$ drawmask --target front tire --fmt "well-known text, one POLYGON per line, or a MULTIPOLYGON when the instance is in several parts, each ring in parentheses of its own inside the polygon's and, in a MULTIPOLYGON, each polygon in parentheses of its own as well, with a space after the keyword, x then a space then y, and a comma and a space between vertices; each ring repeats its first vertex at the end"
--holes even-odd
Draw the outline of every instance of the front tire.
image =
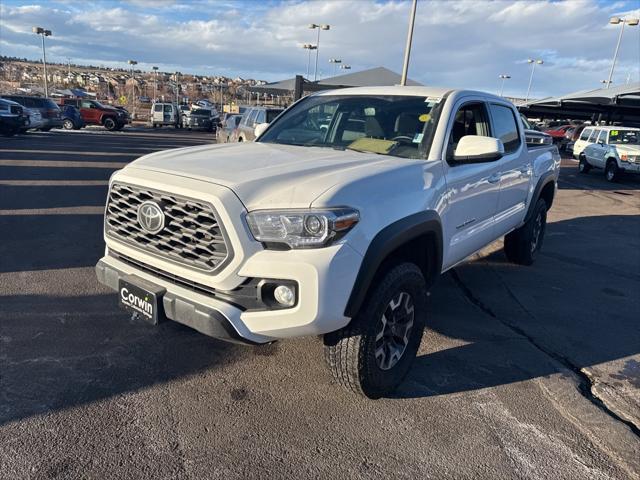
POLYGON ((117 126, 117 124, 114 119, 113 119, 109 117, 105 119, 104 118, 103 124, 106 130, 111 131, 112 131, 116 130, 117 126))
POLYGON ((371 289, 362 308, 346 327, 324 335, 325 360, 336 382, 355 393, 374 399, 391 394, 402 381, 408 372, 419 348, 425 324, 427 291, 426 283, 421 271, 414 263, 402 263, 388 270, 371 289))
POLYGON ((542 199, 538 199, 531 217, 523 226, 506 235, 504 241, 504 251, 509 261, 516 264, 523 265, 532 265, 536 257, 542 246, 546 229, 547 209, 546 202, 542 199))
POLYGON ((615 160, 609 160, 606 165, 605 170, 605 176, 608 181, 613 183, 619 181, 620 174, 618 166, 615 160))
POLYGON ((66 130, 72 130, 74 129, 74 125, 72 120, 68 119, 65 119, 63 122, 63 128, 66 130))
POLYGON ((590 171, 592 167, 587 163, 586 158, 584 155, 580 155, 579 160, 578 171, 581 173, 586 174, 590 171))

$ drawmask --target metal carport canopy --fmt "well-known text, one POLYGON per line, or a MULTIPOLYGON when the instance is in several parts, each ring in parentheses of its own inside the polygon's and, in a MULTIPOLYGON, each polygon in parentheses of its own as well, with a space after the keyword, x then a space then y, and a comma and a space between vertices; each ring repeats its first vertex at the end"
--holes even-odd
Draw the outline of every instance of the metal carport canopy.
POLYGON ((608 89, 604 88, 577 92, 563 96, 543 99, 529 102, 519 107, 522 112, 530 116, 539 116, 563 118, 573 118, 594 119, 599 118, 606 121, 627 121, 635 123, 640 122, 640 81, 625 85, 617 86, 608 89))

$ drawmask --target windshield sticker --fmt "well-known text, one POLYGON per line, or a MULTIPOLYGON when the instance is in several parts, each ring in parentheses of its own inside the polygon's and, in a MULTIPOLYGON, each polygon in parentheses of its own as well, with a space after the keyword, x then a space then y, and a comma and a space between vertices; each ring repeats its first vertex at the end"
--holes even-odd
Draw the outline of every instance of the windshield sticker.
POLYGON ((416 133, 413 138, 412 142, 415 143, 419 143, 421 142, 423 137, 423 133, 416 133))
POLYGON ((610 132, 611 136, 617 136, 619 135, 619 131, 617 130, 613 130, 610 132))
POLYGON ((442 99, 443 98, 439 97, 428 96, 425 101, 425 103, 439 103, 442 99))
POLYGON ((418 120, 423 123, 426 123, 431 117, 430 115, 425 113, 419 116, 418 120))

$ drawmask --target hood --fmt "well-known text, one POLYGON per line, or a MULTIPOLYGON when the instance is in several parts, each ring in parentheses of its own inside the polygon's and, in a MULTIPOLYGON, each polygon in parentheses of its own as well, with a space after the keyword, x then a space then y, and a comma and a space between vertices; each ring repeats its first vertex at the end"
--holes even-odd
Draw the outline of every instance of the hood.
POLYGON ((640 145, 632 144, 617 144, 619 145, 614 145, 618 154, 639 155, 640 155, 640 145))
POLYGON ((210 182, 231 188, 249 210, 261 208, 307 208, 320 195, 335 185, 362 176, 396 168, 415 161, 395 157, 318 147, 306 147, 259 143, 242 142, 218 145, 209 145, 176 149, 157 152, 142 157, 125 167, 156 171, 210 182))

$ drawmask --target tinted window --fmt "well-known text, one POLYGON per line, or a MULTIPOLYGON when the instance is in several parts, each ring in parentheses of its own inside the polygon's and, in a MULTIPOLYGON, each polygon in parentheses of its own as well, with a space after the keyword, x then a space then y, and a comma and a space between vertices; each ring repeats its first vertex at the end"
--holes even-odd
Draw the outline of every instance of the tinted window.
POLYGON ((520 142, 516 120, 512 109, 506 106, 491 104, 490 108, 493 124, 493 131, 494 137, 499 139, 504 143, 505 153, 510 153, 516 151, 519 147, 521 142, 520 142))
POLYGON ((597 140, 598 143, 603 142, 601 143, 606 143, 607 135, 607 131, 603 130, 601 130, 597 139, 597 140))
POLYGON ((592 129, 584 129, 581 135, 580 136, 580 140, 587 141, 592 132, 592 129))
POLYGON ((165 105, 164 106, 164 113, 172 113, 173 111, 173 106, 169 104, 165 105))
POLYGON ((266 112, 263 110, 259 110, 256 116, 255 123, 259 123, 258 124, 267 122, 266 121, 266 112))
POLYGON ((600 131, 599 129, 594 129, 591 133, 591 134, 588 140, 593 143, 595 142, 598 135, 599 135, 600 131))
POLYGON ((163 110, 163 106, 159 104, 155 104, 157 105, 154 105, 154 111, 157 112, 162 112, 163 110))
POLYGON ((267 123, 271 123, 281 112, 281 110, 268 110, 266 113, 266 121, 267 123))

